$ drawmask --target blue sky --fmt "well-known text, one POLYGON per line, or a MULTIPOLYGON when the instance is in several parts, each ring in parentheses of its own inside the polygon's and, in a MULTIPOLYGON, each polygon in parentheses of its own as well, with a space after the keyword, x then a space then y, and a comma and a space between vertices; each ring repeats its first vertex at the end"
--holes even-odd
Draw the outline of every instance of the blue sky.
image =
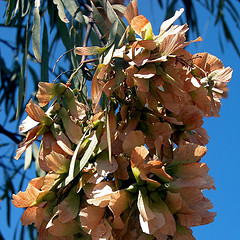
MULTIPOLYGON (((207 163, 210 169, 210 175, 214 178, 215 182, 216 190, 205 191, 205 195, 212 201, 214 206, 213 211, 217 211, 217 216, 212 224, 204 226, 193 228, 195 238, 198 240, 239 240, 240 230, 238 222, 238 215, 240 212, 240 193, 239 195, 240 184, 238 171, 240 168, 239 138, 240 130, 239 117, 240 119, 239 106, 239 89, 238 76, 240 76, 240 71, 239 67, 240 59, 230 43, 224 41, 224 45, 225 53, 221 51, 218 38, 219 31, 219 27, 214 26, 214 16, 207 12, 195 1, 198 12, 198 17, 200 24, 200 33, 204 42, 191 44, 187 49, 193 54, 199 52, 208 52, 216 56, 222 60, 225 67, 229 66, 234 70, 233 77, 229 85, 229 97, 222 101, 222 107, 220 113, 220 118, 205 119, 205 127, 210 137, 210 143, 207 145, 208 151, 202 161, 207 163)), ((154 33, 158 34, 159 28, 165 15, 165 11, 161 10, 156 0, 139 0, 139 12, 147 17, 153 26, 154 33)), ((6 209, 6 202, 1 202, 0 209, 1 221, 0 230, 4 235, 9 234, 8 239, 13 239, 13 230, 16 224, 19 220, 22 213, 21 209, 12 208, 12 216, 13 224, 11 229, 7 228, 5 215, 6 209)), ((231 30, 236 40, 240 38, 240 31, 236 29, 235 25, 229 20, 231 26, 231 30)), ((0 5, 0 16, 2 17, 5 4, 1 0, 0 5)), ((4 33, 1 27, 1 34, 8 34, 9 41, 13 37, 13 33, 4 33)), ((0 50, 1 54, 7 54, 6 49, 3 49, 3 45, 0 45, 0 50)), ((3 176, 0 176, 0 183, 3 184, 3 176)), ((239 9, 236 10, 240 13, 240 5, 238 4, 239 9)), ((2 118, 0 118, 0 123, 2 124, 2 118)), ((184 6, 179 5, 178 9, 184 6)), ((0 141, 3 139, 0 135, 0 141)), ((59 56, 63 53, 60 51, 59 56)), ((193 40, 196 36, 192 36, 193 40)), ((54 80, 52 77, 50 80, 54 80)))
MULTIPOLYGON (((208 151, 202 161, 206 163, 210 169, 209 173, 214 178, 215 182, 216 190, 206 191, 204 193, 213 203, 213 211, 218 212, 214 222, 208 225, 193 228, 194 235, 197 240, 238 240, 240 235, 240 230, 238 221, 238 217, 240 212, 240 196, 239 192, 240 186, 239 172, 240 166, 239 140, 240 128, 240 111, 240 103, 238 99, 239 95, 239 85, 240 67, 239 69, 240 59, 230 43, 224 41, 224 53, 221 51, 218 37, 219 31, 219 27, 214 26, 214 16, 207 12, 195 1, 197 7, 198 17, 200 24, 200 33, 204 42, 197 43, 193 43, 186 49, 193 54, 199 52, 207 52, 218 57, 222 60, 225 67, 230 66, 233 70, 233 76, 229 86, 229 97, 222 100, 222 105, 220 113, 220 118, 215 118, 205 119, 205 127, 211 140, 207 146, 208 151)), ((143 14, 152 24, 154 29, 154 33, 158 34, 160 26, 164 16, 156 0, 149 1, 143 0, 138 1, 140 14, 143 14)), ((236 28, 234 23, 230 22, 230 18, 226 18, 231 24, 231 31, 239 46, 240 32, 236 28)), ((240 12, 240 5, 236 4, 238 7, 237 11, 240 12)), ((179 9, 184 6, 179 5, 179 9)), ((196 38, 193 35, 192 39, 196 38)))

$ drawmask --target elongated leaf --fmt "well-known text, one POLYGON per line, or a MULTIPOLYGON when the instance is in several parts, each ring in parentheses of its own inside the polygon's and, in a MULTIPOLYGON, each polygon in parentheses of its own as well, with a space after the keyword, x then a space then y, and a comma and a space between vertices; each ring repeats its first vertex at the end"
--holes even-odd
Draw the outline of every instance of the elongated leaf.
POLYGON ((40 30, 41 32, 40 19, 39 8, 34 8, 33 13, 33 22, 32 33, 32 37, 33 49, 34 55, 36 58, 38 62, 41 62, 40 45, 40 30))
POLYGON ((31 145, 26 149, 25 154, 25 159, 24 166, 24 170, 26 170, 30 167, 32 160, 32 145, 31 145))
POLYGON ((39 151, 38 146, 34 143, 32 144, 33 150, 33 155, 35 159, 35 164, 36 172, 37 176, 41 176, 39 177, 45 176, 45 172, 40 168, 39 161, 39 156, 38 158, 39 154, 39 151))
POLYGON ((102 48, 97 46, 93 46, 91 47, 76 47, 75 49, 75 53, 78 55, 98 55, 104 52, 108 47, 104 47, 102 48))
POLYGON ((71 39, 69 38, 69 34, 68 29, 65 23, 60 20, 60 18, 57 18, 57 27, 59 31, 62 41, 66 49, 69 50, 73 48, 73 44, 71 39))
POLYGON ((75 0, 62 0, 62 1, 64 5, 72 16, 79 22, 81 23, 85 23, 84 22, 83 16, 75 0))
POLYGON ((90 140, 91 140, 91 142, 88 147, 81 160, 80 161, 80 167, 79 171, 81 171, 87 163, 95 149, 98 143, 98 139, 95 131, 93 135, 90 140))
POLYGON ((104 20, 98 10, 95 6, 91 0, 92 7, 94 18, 94 20, 98 27, 100 31, 103 35, 106 35, 108 30, 106 22, 104 20))
POLYGON ((110 153, 112 153, 111 148, 111 137, 110 130, 109 119, 109 115, 107 111, 106 114, 106 130, 107 136, 108 152, 109 162, 112 163, 112 159, 111 158, 112 154, 110 153))
POLYGON ((107 53, 104 57, 103 63, 104 65, 108 65, 110 62, 112 58, 115 47, 115 46, 113 43, 110 49, 109 49, 107 53))
POLYGON ((124 13, 126 9, 126 6, 119 4, 113 4, 112 6, 115 11, 119 11, 121 14, 125 14, 124 13))
POLYGON ((48 82, 49 80, 48 66, 49 62, 48 42, 48 33, 47 26, 45 20, 44 21, 43 37, 42 40, 42 55, 41 72, 41 81, 44 82, 48 82))
POLYGON ((125 78, 124 71, 124 64, 126 64, 124 60, 119 58, 116 58, 115 61, 114 71, 116 72, 115 77, 115 88, 117 88, 121 85, 125 78))
POLYGON ((74 178, 74 174, 75 166, 76 161, 79 149, 83 142, 83 141, 85 138, 88 132, 89 131, 86 131, 79 142, 75 150, 71 160, 69 168, 69 172, 68 176, 65 181, 65 184, 67 184, 74 178))
POLYGON ((30 6, 30 1, 22 0, 21 1, 21 17, 23 17, 29 12, 30 6))
POLYGON ((25 98, 26 92, 26 85, 27 83, 25 81, 25 74, 27 62, 27 58, 28 48, 30 40, 31 34, 32 31, 28 31, 28 28, 30 19, 30 15, 29 14, 26 30, 26 36, 25 47, 22 60, 21 70, 19 82, 19 86, 18 99, 16 115, 16 119, 18 119, 19 116, 22 109, 22 105, 25 98))
POLYGON ((108 40, 108 44, 114 43, 112 42, 115 40, 116 36, 118 33, 119 22, 117 21, 115 21, 112 25, 110 30, 108 40))
POLYGON ((125 27, 123 23, 118 16, 114 10, 112 6, 108 0, 107 1, 105 0, 100 0, 101 3, 104 7, 107 14, 107 16, 109 20, 112 23, 110 24, 114 24, 115 21, 118 21, 119 25, 118 23, 118 32, 119 36, 122 36, 124 33, 126 27, 125 27))
POLYGON ((19 5, 19 0, 9 0, 9 2, 7 10, 7 19, 5 24, 8 25, 8 24, 11 19, 15 14, 18 9, 19 5), (13 11, 14 9, 14 13, 13 11))
POLYGON ((57 5, 58 13, 58 15, 62 22, 63 21, 64 23, 68 23, 69 21, 66 16, 65 11, 65 9, 61 1, 62 0, 53 0, 53 3, 57 5))
POLYGON ((222 19, 222 21, 224 32, 226 39, 230 41, 235 49, 239 57, 240 55, 240 51, 233 37, 227 24, 226 23, 224 18, 222 17, 221 21, 222 19))

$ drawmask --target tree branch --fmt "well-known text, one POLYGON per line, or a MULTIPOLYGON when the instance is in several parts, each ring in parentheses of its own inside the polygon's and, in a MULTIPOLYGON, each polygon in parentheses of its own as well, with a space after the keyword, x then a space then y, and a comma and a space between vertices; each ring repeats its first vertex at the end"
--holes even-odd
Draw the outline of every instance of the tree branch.
POLYGON ((0 133, 1 133, 7 136, 8 137, 17 144, 18 144, 22 141, 20 140, 16 137, 17 134, 11 132, 5 129, 4 128, 1 124, 0 126, 0 133))

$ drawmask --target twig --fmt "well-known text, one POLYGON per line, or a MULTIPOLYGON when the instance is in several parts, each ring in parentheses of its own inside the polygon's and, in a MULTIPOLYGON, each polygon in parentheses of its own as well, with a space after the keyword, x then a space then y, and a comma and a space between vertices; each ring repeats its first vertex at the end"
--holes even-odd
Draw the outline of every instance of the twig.
MULTIPOLYGON (((102 46, 104 46, 105 45, 102 35, 99 30, 97 26, 93 17, 92 16, 93 29, 95 30, 96 36, 97 34, 99 41, 100 39, 101 45, 102 46)), ((87 4, 82 1, 80 1, 80 5, 82 5, 86 10, 90 12, 90 15, 93 11, 92 8, 87 4)))
MULTIPOLYGON (((89 22, 87 26, 86 33, 86 34, 83 41, 83 47, 86 47, 87 45, 88 40, 90 36, 91 30, 93 26, 93 12, 90 12, 89 18, 89 22)), ((80 65, 84 63, 86 58, 86 55, 83 55, 81 61, 80 65)))
POLYGON ((75 49, 71 49, 67 51, 60 56, 57 60, 53 68, 52 73, 54 73, 57 63, 61 60, 60 59, 68 53, 74 50, 75 49))
POLYGON ((18 144, 22 141, 20 140, 16 137, 17 134, 11 132, 5 129, 4 129, 2 125, 0 125, 0 133, 1 133, 7 136, 8 137, 17 144, 18 144))

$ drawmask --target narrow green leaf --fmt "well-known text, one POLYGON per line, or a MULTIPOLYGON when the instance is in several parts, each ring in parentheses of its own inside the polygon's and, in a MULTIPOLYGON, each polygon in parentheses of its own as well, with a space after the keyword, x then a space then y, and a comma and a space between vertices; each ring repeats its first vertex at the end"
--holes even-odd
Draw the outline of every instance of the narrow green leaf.
POLYGON ((0 240, 4 240, 3 236, 0 230, 0 240))
POLYGON ((218 7, 217 5, 218 9, 217 12, 218 10, 217 16, 215 20, 215 26, 218 22, 218 21, 222 19, 223 15, 224 0, 219 0, 218 3, 218 7))
POLYGON ((41 62, 40 45, 40 30, 41 32, 40 19, 39 8, 37 8, 35 7, 33 11, 33 19, 32 36, 32 40, 34 56, 35 56, 38 62, 41 62))
POLYGON ((25 230, 25 226, 23 225, 22 224, 21 229, 20 240, 24 240, 25 230))
POLYGON ((90 47, 76 47, 75 49, 75 53, 78 55, 98 55, 103 53, 108 47, 103 47, 103 48, 96 46, 92 46, 90 47))
POLYGON ((69 168, 69 172, 68 176, 65 181, 65 184, 67 184, 75 177, 74 175, 75 165, 79 149, 83 142, 83 141, 88 133, 88 131, 86 131, 79 142, 75 150, 71 160, 69 168))
POLYGON ((25 178, 26 174, 25 176, 26 172, 24 171, 21 178, 20 183, 19 181, 18 191, 21 191, 23 187, 23 185, 25 178))
POLYGON ((45 20, 44 21, 43 37, 42 40, 42 55, 41 72, 41 81, 44 82, 48 82, 49 80, 49 74, 48 70, 49 60, 48 43, 48 33, 47 26, 45 20))
POLYGON ((15 14, 19 7, 19 0, 9 0, 7 11, 7 19, 5 24, 8 25, 8 24, 12 18, 15 14), (13 11, 14 9, 14 13, 13 11))
POLYGON ((25 30, 26 34, 25 47, 23 54, 21 69, 20 77, 19 82, 19 86, 18 99, 16 115, 16 119, 18 119, 19 116, 22 109, 22 105, 25 98, 26 92, 27 78, 25 83, 25 75, 27 63, 27 57, 29 44, 32 31, 28 31, 28 28, 30 19, 30 15, 29 14, 27 25, 25 30))
POLYGON ((58 15, 62 22, 63 21, 64 23, 68 23, 69 21, 66 16, 65 11, 65 9, 61 1, 62 0, 53 0, 53 3, 57 5, 58 13, 58 15))
POLYGON ((80 161, 80 167, 79 171, 81 171, 85 166, 90 158, 96 147, 98 143, 98 140, 96 132, 94 132, 92 137, 88 140, 92 140, 91 141, 86 151, 80 161))
POLYGON ((72 41, 69 37, 69 34, 68 29, 65 23, 60 20, 60 18, 57 18, 57 27, 61 37, 62 41, 64 45, 67 50, 73 49, 73 45, 72 41))
POLYGON ((23 17, 29 12, 30 6, 30 1, 22 0, 21 1, 21 17, 23 17))
POLYGON ((118 33, 119 21, 115 21, 112 25, 109 33, 108 42, 107 44, 109 44, 113 43, 114 39, 115 41, 116 36, 118 33))
POLYGON ((79 22, 81 23, 85 23, 84 22, 83 16, 75 0, 62 0, 62 1, 64 5, 72 16, 79 22))
POLYGON ((110 153, 112 153, 111 148, 111 139, 110 130, 109 119, 109 115, 107 111, 106 112, 106 130, 107 136, 108 152, 109 162, 112 163, 112 159, 111 158, 112 154, 110 153))
POLYGON ((95 6, 93 2, 91 1, 92 8, 94 17, 94 20, 98 27, 100 31, 103 35, 106 35, 108 30, 106 22, 104 20, 98 10, 95 6))
POLYGON ((115 47, 115 46, 116 45, 112 44, 111 48, 110 48, 104 57, 103 64, 105 65, 109 64, 112 58, 115 47))
POLYGON ((125 14, 124 13, 126 9, 126 6, 119 4, 113 4, 112 6, 115 11, 119 11, 121 14, 125 14))
POLYGON ((230 41, 235 49, 238 55, 240 56, 240 51, 233 37, 232 36, 232 35, 229 28, 226 23, 224 18, 222 17, 221 21, 222 19, 222 21, 224 32, 226 39, 230 41))
POLYGON ((236 10, 234 6, 231 2, 231 1, 228 0, 225 2, 229 4, 229 6, 226 5, 225 7, 227 11, 228 11, 235 23, 238 29, 239 27, 239 21, 240 17, 237 10, 236 10))
POLYGON ((107 14, 107 16, 109 20, 112 23, 110 24, 114 24, 115 21, 118 21, 119 25, 118 23, 118 34, 120 37, 124 34, 125 30, 125 27, 123 23, 118 16, 114 10, 112 6, 109 1, 104 0, 100 0, 101 3, 104 7, 107 14))
POLYGON ((117 88, 121 85, 125 78, 124 71, 124 64, 126 64, 126 63, 123 59, 119 58, 116 58, 115 61, 114 70, 116 74, 115 75, 115 88, 117 88))
POLYGON ((163 5, 162 0, 158 0, 158 2, 161 8, 163 8, 163 5))
POLYGON ((25 154, 24 170, 26 171, 30 166, 32 161, 32 147, 31 145, 26 149, 25 154))
POLYGON ((41 177, 44 176, 45 176, 45 172, 40 168, 39 161, 39 156, 38 158, 39 154, 39 151, 38 146, 34 143, 32 144, 33 150, 33 156, 35 160, 35 163, 36 175, 41 177))

